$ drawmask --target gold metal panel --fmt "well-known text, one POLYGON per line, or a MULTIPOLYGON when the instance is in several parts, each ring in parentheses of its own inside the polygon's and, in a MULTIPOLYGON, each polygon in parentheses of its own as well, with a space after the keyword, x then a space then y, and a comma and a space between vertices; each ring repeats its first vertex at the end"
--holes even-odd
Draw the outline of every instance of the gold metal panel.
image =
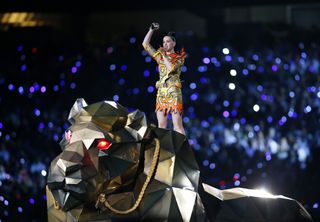
POLYGON ((155 179, 170 186, 172 185, 173 172, 175 163, 175 157, 172 157, 168 159, 160 162, 158 164, 157 170, 155 175, 155 179))
POLYGON ((174 196, 178 205, 181 216, 182 217, 184 222, 186 222, 190 221, 190 220, 193 210, 195 203, 197 193, 189 190, 172 187, 173 190, 174 196))

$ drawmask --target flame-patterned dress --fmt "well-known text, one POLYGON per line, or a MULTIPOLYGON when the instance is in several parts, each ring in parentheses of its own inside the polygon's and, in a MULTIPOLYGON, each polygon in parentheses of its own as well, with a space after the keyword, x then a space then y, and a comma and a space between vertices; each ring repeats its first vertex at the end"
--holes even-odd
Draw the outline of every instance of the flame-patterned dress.
POLYGON ((170 112, 178 112, 181 116, 183 109, 183 104, 181 88, 182 86, 180 79, 181 69, 183 65, 186 56, 183 47, 179 53, 172 53, 165 55, 168 60, 173 66, 172 70, 169 72, 164 62, 164 60, 159 50, 155 51, 150 44, 145 44, 147 45, 143 45, 145 50, 157 61, 158 65, 159 75, 159 79, 156 83, 157 92, 156 105, 156 111, 163 111, 166 116, 170 112))

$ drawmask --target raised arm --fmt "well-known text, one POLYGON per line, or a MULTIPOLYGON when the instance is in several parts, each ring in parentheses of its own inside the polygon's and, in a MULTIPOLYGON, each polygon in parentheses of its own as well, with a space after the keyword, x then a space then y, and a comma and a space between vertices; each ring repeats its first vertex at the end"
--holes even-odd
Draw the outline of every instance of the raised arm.
POLYGON ((157 23, 152 23, 147 34, 146 35, 143 41, 142 45, 144 48, 148 53, 151 56, 157 61, 160 59, 160 54, 151 46, 150 41, 152 36, 154 32, 154 31, 159 29, 159 24, 157 23))

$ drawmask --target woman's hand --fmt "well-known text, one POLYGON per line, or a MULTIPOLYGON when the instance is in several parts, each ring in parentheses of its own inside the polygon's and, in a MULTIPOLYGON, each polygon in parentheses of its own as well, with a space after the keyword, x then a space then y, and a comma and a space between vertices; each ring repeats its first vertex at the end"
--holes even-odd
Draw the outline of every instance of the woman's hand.
POLYGON ((150 27, 150 30, 157 30, 161 27, 160 26, 158 23, 154 22, 153 22, 150 27))

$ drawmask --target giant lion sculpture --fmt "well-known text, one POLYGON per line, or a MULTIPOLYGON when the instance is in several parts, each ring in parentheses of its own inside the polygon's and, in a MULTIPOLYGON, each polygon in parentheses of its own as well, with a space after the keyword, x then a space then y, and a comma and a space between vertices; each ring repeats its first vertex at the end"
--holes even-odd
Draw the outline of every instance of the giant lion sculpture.
POLYGON ((312 221, 311 217, 301 204, 292 199, 281 196, 267 195, 255 190, 239 188, 220 190, 205 184, 201 183, 199 167, 192 151, 185 136, 171 130, 161 129, 149 124, 143 112, 138 110, 129 113, 127 109, 119 104, 112 101, 103 101, 89 105, 82 99, 77 99, 70 112, 69 116, 70 126, 61 142, 62 152, 51 162, 47 183, 47 205, 49 222, 58 221, 68 222, 75 221, 147 221, 151 220, 162 221, 312 221))

